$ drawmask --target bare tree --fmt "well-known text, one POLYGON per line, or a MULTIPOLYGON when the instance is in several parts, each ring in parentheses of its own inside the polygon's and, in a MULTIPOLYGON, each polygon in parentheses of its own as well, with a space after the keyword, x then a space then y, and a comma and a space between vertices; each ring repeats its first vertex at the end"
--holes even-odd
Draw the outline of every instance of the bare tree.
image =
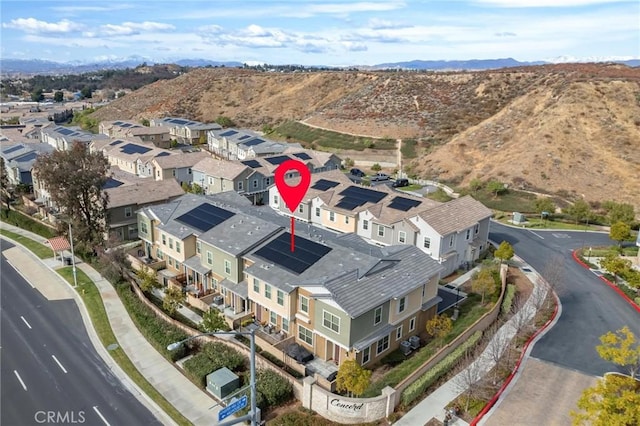
POLYGON ((493 379, 494 385, 497 379, 499 366, 502 366, 505 359, 503 356, 509 347, 510 342, 505 332, 498 323, 494 323, 486 330, 483 338, 488 342, 486 345, 485 352, 495 364, 493 379))
POLYGON ((543 306, 549 292, 551 288, 547 281, 543 278, 539 277, 530 296, 531 301, 536 310, 540 310, 543 306))
POLYGON ((479 361, 476 357, 473 350, 468 350, 465 354, 462 363, 465 367, 453 378, 453 382, 456 389, 464 395, 465 399, 465 411, 468 411, 470 400, 479 398, 482 394, 483 386, 482 382, 483 370, 479 361))
POLYGON ((528 325, 531 319, 531 316, 529 310, 526 305, 527 300, 519 294, 514 297, 513 308, 514 314, 509 322, 514 329, 517 335, 521 333, 528 325))

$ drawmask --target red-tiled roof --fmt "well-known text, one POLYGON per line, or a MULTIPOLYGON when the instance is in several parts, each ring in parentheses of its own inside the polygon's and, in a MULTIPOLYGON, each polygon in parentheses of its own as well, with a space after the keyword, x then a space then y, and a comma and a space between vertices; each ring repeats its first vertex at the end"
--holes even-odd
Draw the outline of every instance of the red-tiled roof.
POLYGON ((63 236, 60 236, 48 239, 48 243, 49 243, 54 252, 57 252, 70 249, 70 245, 67 239, 63 236))

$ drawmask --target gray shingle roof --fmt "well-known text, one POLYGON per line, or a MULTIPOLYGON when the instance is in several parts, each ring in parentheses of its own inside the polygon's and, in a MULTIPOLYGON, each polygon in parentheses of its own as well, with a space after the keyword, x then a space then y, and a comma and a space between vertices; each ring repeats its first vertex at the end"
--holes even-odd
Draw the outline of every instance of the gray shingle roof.
POLYGON ((157 181, 148 179, 138 183, 111 188, 104 191, 108 196, 108 208, 112 208, 133 205, 140 205, 167 200, 185 193, 176 180, 157 181))
POLYGON ((420 213, 419 216, 424 220, 437 232, 443 236, 472 227, 478 222, 492 216, 493 212, 478 201, 468 195, 448 202, 420 213))

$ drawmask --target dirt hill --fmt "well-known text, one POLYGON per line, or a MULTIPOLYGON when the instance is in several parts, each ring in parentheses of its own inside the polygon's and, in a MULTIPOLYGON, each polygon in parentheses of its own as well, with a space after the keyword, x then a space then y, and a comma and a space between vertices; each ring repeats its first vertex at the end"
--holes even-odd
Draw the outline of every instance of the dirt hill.
POLYGON ((496 178, 518 187, 552 193, 564 192, 591 200, 615 199, 632 203, 640 209, 640 69, 612 64, 566 64, 506 69, 497 71, 436 73, 386 72, 261 73, 237 69, 199 69, 169 81, 159 81, 132 93, 95 112, 97 119, 136 119, 175 115, 210 122, 222 115, 230 117, 240 125, 259 129, 265 124, 273 126, 288 120, 304 120, 309 124, 337 131, 383 137, 417 139, 416 158, 408 167, 412 174, 463 183, 477 177, 484 179, 496 178))

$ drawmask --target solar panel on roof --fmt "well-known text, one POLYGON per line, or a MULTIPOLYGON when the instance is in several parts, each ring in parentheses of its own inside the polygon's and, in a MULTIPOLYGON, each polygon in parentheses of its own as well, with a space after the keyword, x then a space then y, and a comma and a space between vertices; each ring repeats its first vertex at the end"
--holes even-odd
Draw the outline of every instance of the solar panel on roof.
POLYGON ((118 187, 122 185, 124 183, 113 178, 108 178, 108 179, 103 186, 103 189, 108 189, 118 187))
POLYGON ((319 179, 311 188, 323 191, 325 191, 329 189, 339 185, 339 183, 332 181, 323 179, 319 179))
POLYGON ((122 143, 124 142, 121 140, 117 140, 112 142, 108 145, 114 146, 122 143))
POLYGON ((232 136, 238 133, 238 131, 232 130, 228 130, 220 134, 220 136, 227 137, 232 136))
POLYGON ((113 124, 118 126, 124 123, 121 121, 115 121, 113 124))
POLYGON ((123 128, 127 128, 132 126, 132 124, 128 123, 124 123, 120 126, 123 128))
POLYGON ((191 227, 203 232, 207 231, 225 221, 236 214, 229 211, 215 206, 211 204, 204 203, 199 206, 178 217, 175 220, 183 224, 191 227))
POLYGON ((261 167, 261 164, 256 160, 249 160, 245 161, 240 162, 251 168, 257 168, 261 167))
POLYGON ((73 130, 68 129, 60 127, 56 129, 57 132, 63 135, 67 136, 72 134, 75 133, 73 130))
POLYGON ((238 138, 239 140, 243 140, 248 138, 252 138, 251 137, 250 135, 245 135, 247 134, 243 135, 238 138))
POLYGON ((166 152, 162 152, 157 155, 155 156, 158 157, 162 157, 170 155, 170 153, 166 152))
POLYGON ((273 157, 265 158, 269 163, 273 165, 277 165, 281 164, 286 161, 290 159, 291 158, 285 155, 281 155, 283 156, 277 156, 273 157))
POLYGON ((26 162, 37 159, 38 154, 35 152, 30 152, 14 159, 14 161, 19 162, 26 162))
POLYGON ((122 146, 121 151, 122 152, 126 154, 143 154, 147 152, 151 151, 151 149, 146 147, 130 143, 126 144, 126 145, 122 146))
POLYGON ((402 197, 395 197, 389 205, 389 207, 397 210, 406 211, 421 204, 420 200, 414 200, 402 197))
POLYGON ((301 237, 295 235, 295 252, 291 252, 290 245, 291 233, 285 232, 255 252, 255 255, 280 266, 296 274, 300 274, 309 268, 332 250, 331 248, 301 237))
POLYGON ((261 144, 265 142, 263 139, 257 138, 256 139, 250 140, 244 143, 245 146, 253 146, 261 144))
POLYGON ((175 124, 182 125, 187 124, 188 122, 187 120, 177 119, 172 119, 171 122, 175 124))
POLYGON ((353 208, 363 205, 368 202, 375 204, 384 198, 387 194, 385 193, 355 186, 350 186, 344 190, 339 194, 344 196, 341 201, 337 206, 341 204, 346 207, 341 207, 343 208, 353 205, 353 208))
POLYGON ((3 153, 8 154, 14 152, 23 148, 23 146, 21 145, 18 145, 11 147, 5 150, 3 150, 3 153))
POLYGON ((301 152, 303 153, 294 153, 293 155, 299 158, 299 159, 306 160, 310 160, 312 159, 307 153, 301 152))

